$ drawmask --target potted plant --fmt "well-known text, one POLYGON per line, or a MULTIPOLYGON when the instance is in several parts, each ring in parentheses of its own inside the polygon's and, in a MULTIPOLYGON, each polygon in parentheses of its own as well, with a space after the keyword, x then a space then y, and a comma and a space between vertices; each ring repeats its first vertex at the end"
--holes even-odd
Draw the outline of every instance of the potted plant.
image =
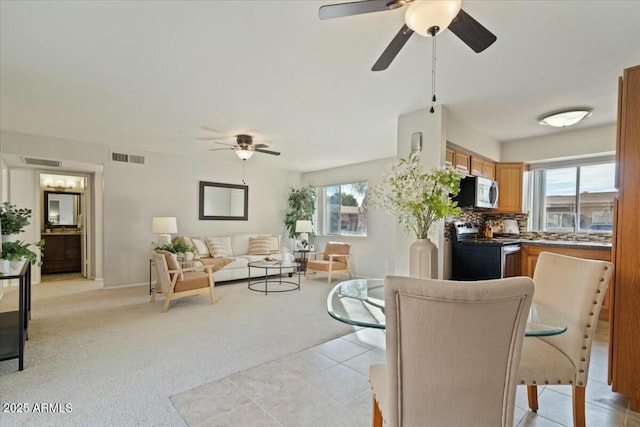
POLYGON ((297 189, 293 187, 290 187, 287 201, 288 205, 288 209, 283 219, 284 224, 289 234, 289 238, 295 238, 296 234, 296 221, 301 220, 311 220, 315 211, 317 196, 317 191, 313 186, 309 185, 305 187, 297 189))
POLYGON ((8 235, 17 234, 24 232, 24 228, 30 224, 29 220, 32 213, 32 209, 19 208, 15 205, 13 205, 8 202, 4 202, 0 207, 0 220, 2 235, 8 235))
POLYGON ((9 261, 20 261, 24 259, 32 264, 42 265, 42 261, 38 261, 37 256, 38 254, 30 249, 31 245, 38 248, 41 254, 44 252, 44 240, 34 243, 27 243, 22 241, 16 240, 17 241, 5 242, 2 243, 2 259, 9 261))
POLYGON ((411 153, 408 159, 402 159, 391 166, 389 172, 383 176, 381 183, 370 190, 369 197, 369 204, 395 216, 408 235, 414 234, 417 240, 410 246, 410 276, 437 278, 437 249, 429 238, 429 233, 433 224, 437 221, 446 217, 459 214, 460 209, 452 198, 459 193, 460 185, 460 179, 464 176, 462 172, 452 167, 445 167, 433 168, 428 174, 421 169, 419 153, 411 153))

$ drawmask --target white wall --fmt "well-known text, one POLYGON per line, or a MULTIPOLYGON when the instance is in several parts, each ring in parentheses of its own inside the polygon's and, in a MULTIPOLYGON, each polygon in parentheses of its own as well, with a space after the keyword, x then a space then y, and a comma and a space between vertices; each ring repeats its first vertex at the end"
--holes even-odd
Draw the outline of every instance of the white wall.
MULTIPOLYGON (((147 282, 148 278, 148 262, 152 242, 158 238, 151 231, 151 221, 154 216, 177 216, 179 234, 207 236, 240 233, 271 233, 284 234, 282 219, 285 209, 288 186, 299 184, 300 174, 266 167, 257 157, 246 163, 246 181, 249 187, 249 221, 199 221, 198 216, 198 181, 240 183, 242 176, 242 165, 240 160, 232 156, 207 156, 193 157, 136 151, 115 147, 3 131, 1 136, 5 153, 55 159, 103 164, 104 195, 104 211, 96 213, 96 234, 100 237, 100 217, 104 217, 103 232, 104 283, 105 287, 147 282), (115 162, 110 161, 110 150, 145 156, 145 165, 115 162)), ((100 181, 97 175, 96 198, 100 197, 100 181)), ((33 186, 30 197, 35 199, 33 186)))
POLYGON ((502 146, 499 141, 495 140, 460 121, 447 110, 444 108, 446 115, 446 140, 474 152, 482 155, 496 161, 501 161, 501 152, 502 146))
MULTIPOLYGON (((407 158, 410 152, 411 135, 416 132, 422 132, 423 146, 420 158, 423 169, 428 171, 435 167, 443 166, 445 157, 446 136, 445 131, 447 119, 447 112, 443 111, 442 107, 437 106, 434 113, 430 113, 428 109, 423 109, 402 115, 398 117, 398 131, 397 152, 399 158, 407 158)), ((416 239, 415 235, 408 236, 396 221, 396 251, 395 274, 409 275, 409 246, 416 239)), ((439 276, 442 276, 444 255, 443 225, 438 224, 438 238, 433 242, 438 246, 439 256, 439 276)))
POLYGON ((530 162, 581 156, 591 156, 607 154, 614 154, 616 147, 616 124, 594 127, 578 130, 566 130, 550 135, 505 142, 502 143, 501 161, 508 162, 530 162))
MULTIPOLYGON (((352 259, 351 257, 352 270, 357 276, 372 277, 383 277, 388 274, 394 274, 395 254, 395 232, 396 222, 394 217, 376 209, 369 209, 367 213, 367 227, 368 231, 366 237, 336 236, 329 237, 323 236, 316 236, 312 238, 312 242, 315 246, 317 251, 322 251, 327 241, 343 241, 351 244, 352 259)), ((302 174, 303 185, 321 186, 362 181, 367 181, 370 187, 379 184, 386 167, 393 162, 394 158, 379 160, 302 174)))

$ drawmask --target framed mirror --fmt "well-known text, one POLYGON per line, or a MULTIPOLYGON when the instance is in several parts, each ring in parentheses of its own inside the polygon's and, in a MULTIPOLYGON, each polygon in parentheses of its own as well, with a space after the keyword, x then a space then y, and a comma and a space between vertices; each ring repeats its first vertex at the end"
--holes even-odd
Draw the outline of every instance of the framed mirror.
POLYGON ((81 193, 62 192, 54 191, 44 191, 44 218, 45 224, 49 221, 53 227, 70 228, 75 228, 79 227, 80 216, 81 212, 81 193))
POLYGON ((199 220, 248 220, 248 186, 213 182, 200 181, 199 186, 199 220))

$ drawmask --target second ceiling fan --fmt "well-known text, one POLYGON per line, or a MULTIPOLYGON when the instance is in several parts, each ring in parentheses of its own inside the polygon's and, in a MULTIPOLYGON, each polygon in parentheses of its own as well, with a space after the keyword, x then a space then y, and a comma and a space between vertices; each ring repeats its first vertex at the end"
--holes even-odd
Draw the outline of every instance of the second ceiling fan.
POLYGON ((405 14, 405 23, 387 47, 373 66, 372 71, 381 71, 387 69, 402 48, 413 34, 415 32, 423 36, 434 36, 447 28, 478 54, 496 41, 497 37, 463 10, 461 8, 461 0, 367 0, 353 2, 328 5, 322 6, 319 11, 319 16, 322 20, 354 15, 381 11, 392 10, 409 5, 405 14))
POLYGON ((199 138, 206 140, 213 140, 215 143, 228 146, 228 148, 211 149, 210 151, 225 150, 234 150, 237 155, 240 159, 247 160, 256 152, 278 156, 282 153, 264 149, 269 146, 265 144, 253 144, 253 136, 245 134, 239 134, 235 136, 236 144, 232 144, 216 141, 214 137, 199 138))

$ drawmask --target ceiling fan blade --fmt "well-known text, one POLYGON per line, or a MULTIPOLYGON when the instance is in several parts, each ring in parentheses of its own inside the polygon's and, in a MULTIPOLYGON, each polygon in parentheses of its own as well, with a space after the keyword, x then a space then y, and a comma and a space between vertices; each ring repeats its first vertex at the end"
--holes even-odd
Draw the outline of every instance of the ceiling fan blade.
POLYGON ((414 31, 405 24, 396 35, 381 55, 372 68, 372 71, 381 71, 387 69, 388 67, 414 32, 414 31))
MULTIPOLYGON (((320 6, 319 17, 322 20, 330 19, 354 15, 382 11, 393 9, 386 4, 391 2, 389 0, 367 0, 363 1, 360 1, 320 6)), ((406 2, 398 2, 400 6, 411 1, 406 2)))
POLYGON ((261 149, 256 148, 255 151, 258 152, 273 155, 278 156, 282 153, 269 150, 261 149))
POLYGON ((215 144, 225 145, 231 147, 235 147, 236 145, 236 144, 220 142, 220 141, 213 140, 212 142, 217 143, 215 144))
POLYGON ((460 39, 477 53, 482 52, 496 41, 497 37, 481 24, 463 10, 461 8, 458 14, 451 23, 448 28, 460 39))
POLYGON ((269 146, 269 145, 261 143, 259 144, 254 144, 254 146, 256 149, 261 148, 268 148, 269 146))
POLYGON ((216 148, 214 149, 210 149, 207 151, 212 151, 229 150, 235 150, 235 148, 216 148))

